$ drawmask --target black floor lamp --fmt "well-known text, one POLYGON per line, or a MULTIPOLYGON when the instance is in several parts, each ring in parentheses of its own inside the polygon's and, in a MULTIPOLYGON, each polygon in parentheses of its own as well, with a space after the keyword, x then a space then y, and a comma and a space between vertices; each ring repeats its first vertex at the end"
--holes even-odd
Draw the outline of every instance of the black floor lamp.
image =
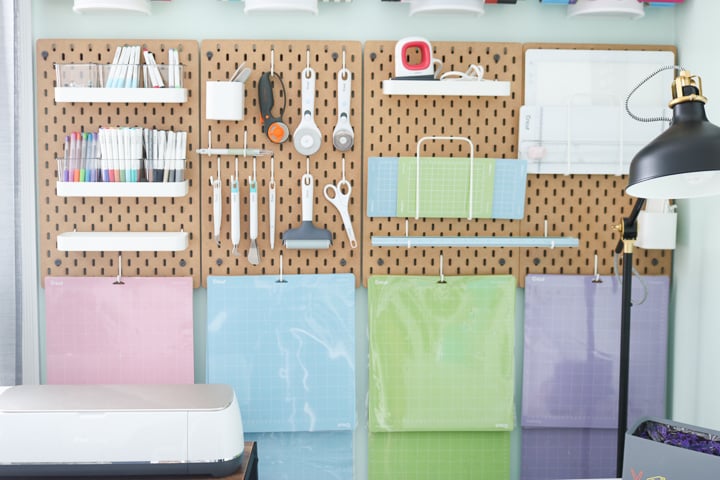
POLYGON ((720 195, 720 128, 707 121, 704 104, 708 101, 702 94, 701 79, 678 67, 666 67, 650 75, 631 92, 626 103, 627 112, 637 120, 649 121, 662 119, 641 119, 632 114, 627 106, 631 95, 645 82, 662 71, 672 68, 681 71, 673 82, 672 91, 673 98, 669 105, 674 111, 670 127, 637 153, 631 162, 627 194, 638 198, 630 214, 617 228, 621 233, 621 239, 615 253, 623 253, 620 369, 618 414, 617 476, 622 478, 625 431, 627 427, 630 343, 632 268, 633 245, 637 237, 637 219, 646 199, 682 199, 720 195))

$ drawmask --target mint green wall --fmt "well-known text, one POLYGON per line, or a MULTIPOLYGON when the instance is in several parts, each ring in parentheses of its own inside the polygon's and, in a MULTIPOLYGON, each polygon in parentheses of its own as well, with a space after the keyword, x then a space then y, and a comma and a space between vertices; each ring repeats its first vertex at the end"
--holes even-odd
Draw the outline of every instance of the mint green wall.
MULTIPOLYGON (((717 213, 720 209, 720 197, 679 201, 679 235, 674 267, 674 354, 672 396, 673 400, 672 416, 677 420, 720 430, 720 411, 716 401, 720 393, 720 373, 715 360, 720 342, 720 298, 717 293, 720 286, 719 270, 720 266, 720 224, 717 220, 717 213)), ((677 15, 677 44, 680 51, 680 64, 693 73, 702 76, 704 93, 709 99, 706 109, 710 122, 720 124, 720 65, 717 60, 717 48, 720 43, 720 33, 717 28, 717 20, 720 16, 720 3, 715 0, 691 0, 677 15)))
MULTIPOLYGON (((171 2, 153 2, 153 16, 121 15, 77 15, 72 12, 72 0, 32 0, 34 38, 168 38, 204 40, 216 38, 247 39, 393 40, 410 35, 421 35, 433 41, 549 42, 574 43, 676 44, 676 9, 647 9, 646 17, 635 21, 622 18, 567 18, 566 7, 542 5, 536 0, 519 0, 518 5, 488 5, 484 16, 441 15, 409 17, 407 5, 370 0, 353 0, 351 4, 320 4, 320 15, 271 14, 244 15, 242 2, 231 3, 214 0, 175 0, 171 2)), ((688 421, 692 419, 694 393, 700 388, 692 376, 686 375, 685 368, 695 368, 695 363, 684 358, 675 368, 675 377, 689 380, 674 385, 690 389, 678 394, 677 407, 688 421)), ((206 292, 200 288, 195 293, 197 380, 204 381, 204 360, 206 292)), ((366 431, 363 426, 365 398, 359 398, 359 426, 356 433, 356 478, 366 478, 366 431)), ((367 322, 367 296, 364 288, 357 291, 358 338, 365 338, 367 322)), ((678 308, 690 308, 695 290, 704 280, 693 278, 691 285, 676 288, 678 308)), ((678 351, 694 351, 698 328, 694 327, 678 332, 678 351)), ((675 268, 679 271, 695 272, 702 259, 685 252, 692 247, 683 243, 683 261, 675 268)), ((362 372, 359 367, 367 363, 367 351, 358 351, 359 392, 367 392, 367 366, 362 372)), ((699 218, 699 208, 692 218, 680 216, 684 229, 699 218)), ((522 331, 522 295, 518 295, 518 331, 522 331)), ((519 451, 519 434, 513 436, 514 459, 519 451)), ((518 365, 522 364, 522 343, 516 351, 518 365)), ((700 322, 698 312, 694 312, 686 322, 700 322)), ((41 291, 40 296, 41 333, 44 316, 41 291)), ((512 472, 512 479, 519 478, 517 460, 512 472)), ((717 0, 688 0, 692 3, 715 3, 717 0)), ((708 397, 708 411, 716 394, 708 397)), ((704 68, 711 63, 709 58, 698 67, 704 68)), ((710 15, 702 18, 710 28, 710 15)), ((720 13, 720 6, 714 6, 715 13, 720 13)), ((696 32, 697 43, 703 35, 696 32)), ((711 371, 714 364, 706 362, 711 371)), ((707 275, 712 282, 712 271, 707 275)))

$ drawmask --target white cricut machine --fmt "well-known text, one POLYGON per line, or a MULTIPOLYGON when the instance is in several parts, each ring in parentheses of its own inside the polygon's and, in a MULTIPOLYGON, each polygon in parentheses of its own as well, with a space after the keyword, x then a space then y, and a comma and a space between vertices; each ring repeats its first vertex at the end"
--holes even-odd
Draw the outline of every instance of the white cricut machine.
POLYGON ((243 425, 237 400, 230 385, 47 385, 0 387, 0 476, 187 475, 229 476, 239 468, 244 447, 243 425))

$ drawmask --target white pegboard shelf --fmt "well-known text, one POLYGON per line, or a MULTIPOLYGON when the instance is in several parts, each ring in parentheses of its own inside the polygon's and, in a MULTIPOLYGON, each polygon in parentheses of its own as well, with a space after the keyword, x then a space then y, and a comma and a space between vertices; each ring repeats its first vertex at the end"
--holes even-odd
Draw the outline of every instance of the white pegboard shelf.
POLYGON ((511 92, 510 82, 505 81, 487 80, 402 80, 391 79, 382 81, 382 89, 384 94, 389 95, 433 95, 456 96, 509 96, 511 92))
POLYGON ((55 87, 55 102, 59 103, 80 102, 136 103, 185 103, 188 99, 188 90, 185 88, 105 88, 67 87, 55 87))
POLYGON ((58 196, 63 197, 185 197, 188 193, 188 180, 181 182, 146 183, 134 182, 130 183, 100 182, 56 182, 56 191, 58 196))
POLYGON ((57 247, 59 251, 81 251, 90 252, 113 251, 125 252, 134 251, 182 251, 187 249, 189 236, 188 232, 80 232, 74 231, 60 234, 57 238, 57 247))

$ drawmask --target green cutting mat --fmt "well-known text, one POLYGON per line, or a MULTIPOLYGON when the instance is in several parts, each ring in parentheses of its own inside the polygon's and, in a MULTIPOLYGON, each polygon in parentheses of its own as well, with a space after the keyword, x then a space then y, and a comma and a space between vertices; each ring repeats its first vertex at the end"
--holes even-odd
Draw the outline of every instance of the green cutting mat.
POLYGON ((511 275, 447 277, 445 284, 440 284, 437 277, 411 276, 373 276, 368 281, 369 325, 369 428, 373 432, 512 430, 514 423, 513 391, 514 387, 514 332, 515 278, 511 275))
POLYGON ((368 480, 436 480, 441 479, 464 480, 508 480, 510 476, 510 432, 408 432, 404 433, 370 433, 368 450, 368 480))
MULTIPOLYGON (((469 212, 470 158, 462 158, 420 157, 420 201, 419 218, 468 218, 469 212)), ((495 161, 493 159, 475 158, 473 162, 473 193, 472 218, 492 218, 495 161)), ((398 161, 397 217, 416 217, 416 209, 417 161, 416 157, 400 157, 398 161)))

